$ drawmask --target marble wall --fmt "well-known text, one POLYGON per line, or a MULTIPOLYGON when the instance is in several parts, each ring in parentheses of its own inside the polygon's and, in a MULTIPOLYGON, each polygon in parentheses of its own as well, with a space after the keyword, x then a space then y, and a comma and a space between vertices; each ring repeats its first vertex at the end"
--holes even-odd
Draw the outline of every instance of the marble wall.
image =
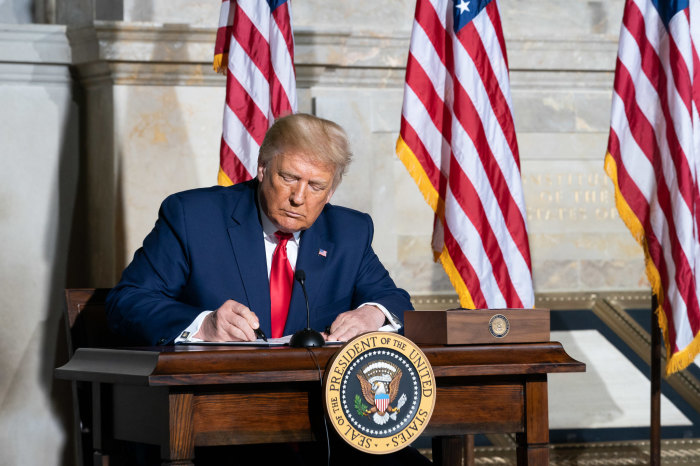
MULTIPOLYGON (((112 286, 154 223, 160 201, 171 192, 215 184, 225 80, 210 69, 219 2, 208 0, 0 0, 0 140, 4 170, 0 171, 0 304, 10 325, 0 326, 0 464, 61 464, 68 450, 66 422, 57 406, 61 388, 52 381, 51 370, 60 355, 58 332, 64 286, 112 286), (24 447, 17 439, 29 433, 43 448, 24 447), (31 24, 46 18, 65 25, 31 24)), ((641 253, 615 212, 612 187, 603 170, 613 73, 623 1, 561 0, 500 0, 511 69, 512 89, 537 293, 646 290, 641 253)), ((355 159, 333 202, 370 212, 376 224, 375 249, 398 283, 415 295, 455 294, 440 266, 433 263, 430 247, 432 213, 394 152, 400 119, 404 73, 415 0, 337 2, 329 9, 325 0, 293 1, 300 110, 335 120, 347 128, 354 145, 355 159)))
POLYGON ((79 149, 78 110, 72 89, 73 81, 69 69, 71 57, 65 26, 0 24, 0 154, 3 168, 0 173, 0 308, 3 323, 0 327, 0 465, 70 464, 71 460, 66 423, 71 410, 69 384, 53 381, 53 368, 67 357, 61 318, 63 290, 66 286, 71 229, 78 182, 79 149), (39 449, 26 439, 33 439, 39 449))

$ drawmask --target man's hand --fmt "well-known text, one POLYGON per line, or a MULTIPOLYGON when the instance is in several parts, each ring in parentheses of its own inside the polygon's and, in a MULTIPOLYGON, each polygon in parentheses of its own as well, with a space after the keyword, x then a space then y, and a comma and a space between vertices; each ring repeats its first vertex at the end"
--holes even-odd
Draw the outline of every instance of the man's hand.
POLYGON ((207 341, 253 341, 257 338, 253 330, 259 328, 259 321, 256 315, 246 306, 233 300, 227 300, 215 311, 206 316, 198 332, 192 336, 207 341))
POLYGON ((385 320, 385 314, 378 308, 371 305, 366 305, 354 310, 345 312, 340 314, 331 325, 329 334, 324 334, 327 341, 346 341, 362 333, 378 330, 383 324, 385 320))

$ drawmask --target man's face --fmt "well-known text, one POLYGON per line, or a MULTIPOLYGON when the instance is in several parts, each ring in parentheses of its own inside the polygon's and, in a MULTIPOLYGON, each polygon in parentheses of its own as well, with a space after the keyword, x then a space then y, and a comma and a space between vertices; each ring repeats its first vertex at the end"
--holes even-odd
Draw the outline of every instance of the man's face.
POLYGON ((314 223, 325 205, 330 199, 334 191, 332 186, 335 170, 332 165, 325 165, 312 161, 299 153, 283 153, 276 157, 265 166, 258 166, 258 172, 257 176, 260 183, 260 199, 262 210, 279 230, 290 233, 307 229, 314 223))

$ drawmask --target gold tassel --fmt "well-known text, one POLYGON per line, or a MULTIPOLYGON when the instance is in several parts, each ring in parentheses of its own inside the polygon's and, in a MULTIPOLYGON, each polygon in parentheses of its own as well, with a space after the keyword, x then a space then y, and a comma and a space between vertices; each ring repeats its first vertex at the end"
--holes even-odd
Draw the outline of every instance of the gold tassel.
MULTIPOLYGON (((400 135, 396 144, 396 151, 397 155, 402 162, 417 185, 427 202, 434 212, 437 211, 441 202, 438 193, 430 181, 422 166, 418 161, 416 156, 400 135)), ((444 211, 444 206, 442 210, 444 211)))
POLYGON ((461 307, 468 309, 473 309, 476 307, 469 291, 461 276, 457 270, 445 246, 443 248, 442 252, 439 256, 439 260, 449 278, 459 297, 461 307))
POLYGON ((637 242, 642 246, 645 257, 645 271, 653 292, 657 296, 658 308, 652 311, 656 314, 663 336, 667 358, 665 378, 678 371, 682 370, 694 361, 695 356, 700 350, 700 334, 696 335, 692 342, 683 350, 673 355, 669 340, 669 326, 666 315, 663 310, 663 305, 665 297, 661 284, 660 275, 651 257, 643 226, 630 207, 620 192, 617 175, 617 167, 614 159, 611 154, 607 152, 605 160, 605 171, 613 182, 615 190, 615 198, 616 206, 621 218, 626 225, 637 242))
POLYGON ((218 173, 217 179, 220 186, 229 186, 233 185, 233 183, 229 177, 223 170, 220 166, 218 173))
MULTIPOLYGON (((417 158, 413 152, 400 135, 396 145, 396 153, 412 177, 429 205, 436 214, 440 220, 444 222, 444 201, 430 181, 422 165, 418 162, 417 158)), ((443 246, 442 252, 433 251, 435 262, 439 261, 443 267, 459 297, 461 307, 475 309, 474 302, 468 289, 452 260, 447 249, 443 246)))
POLYGON ((223 65, 228 63, 228 54, 224 53, 220 54, 216 54, 214 58, 213 65, 213 70, 220 74, 225 75, 227 71, 227 66, 223 65))

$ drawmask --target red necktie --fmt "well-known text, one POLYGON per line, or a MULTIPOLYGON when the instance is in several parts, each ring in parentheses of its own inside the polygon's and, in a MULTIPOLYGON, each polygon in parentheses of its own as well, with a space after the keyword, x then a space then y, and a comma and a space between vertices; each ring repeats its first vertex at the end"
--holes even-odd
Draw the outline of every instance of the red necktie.
POLYGON ((292 291, 293 281, 293 272, 287 256, 286 247, 288 240, 292 238, 292 234, 278 231, 274 234, 278 239, 278 244, 273 254, 270 275, 271 320, 271 337, 276 338, 283 336, 284 329, 288 313, 292 291))

